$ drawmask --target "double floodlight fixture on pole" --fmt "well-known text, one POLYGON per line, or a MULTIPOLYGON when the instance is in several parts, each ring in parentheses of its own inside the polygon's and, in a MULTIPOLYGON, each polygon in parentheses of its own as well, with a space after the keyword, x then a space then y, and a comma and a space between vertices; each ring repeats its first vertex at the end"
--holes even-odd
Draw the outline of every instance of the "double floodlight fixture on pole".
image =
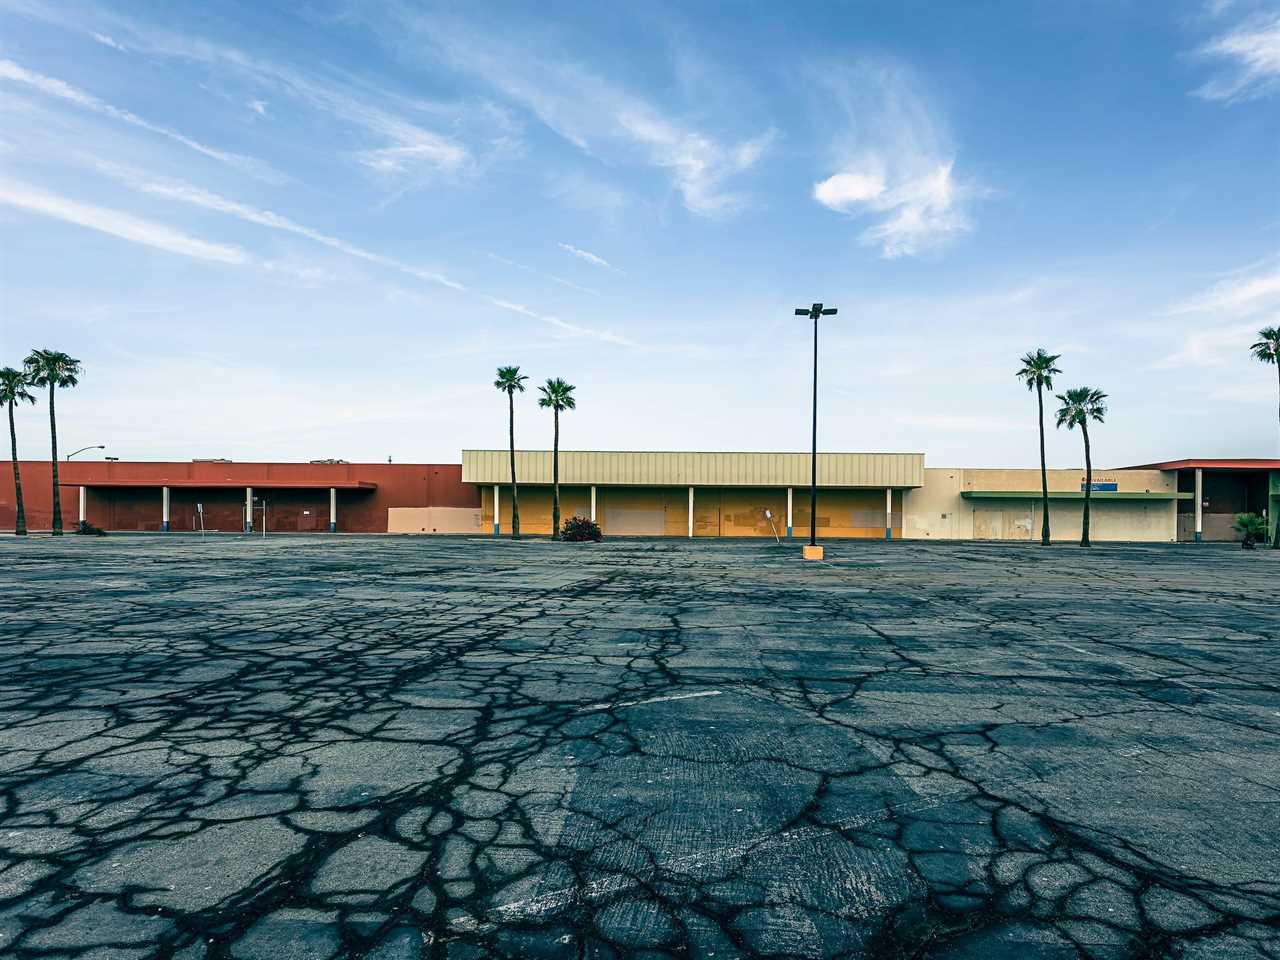
MULTIPOLYGON (((825 308, 822 303, 816 302, 807 308, 795 308, 795 315, 807 317, 813 320, 813 377, 811 475, 810 504, 810 533, 809 548, 816 548, 816 527, 817 473, 817 386, 818 364, 818 319, 823 316, 831 316, 837 314, 837 308, 825 308)), ((806 557, 816 553, 816 550, 811 553, 806 553, 806 557)))

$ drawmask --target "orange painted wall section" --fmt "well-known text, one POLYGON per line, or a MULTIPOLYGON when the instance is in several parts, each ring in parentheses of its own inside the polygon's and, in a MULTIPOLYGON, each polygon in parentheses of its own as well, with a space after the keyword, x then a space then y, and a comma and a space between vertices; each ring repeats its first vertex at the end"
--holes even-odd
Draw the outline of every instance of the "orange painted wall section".
MULTIPOLYGON (((694 488, 694 537, 761 537, 786 536, 786 490, 781 488, 694 488), (766 512, 772 513, 772 526, 766 512)), ((606 536, 688 536, 688 487, 606 487, 597 487, 597 520, 606 536)), ((830 538, 884 538, 886 525, 885 494, 883 490, 818 490, 818 536, 830 538)), ((520 486, 521 533, 543 535, 551 533, 551 492, 548 486, 520 486)), ((561 520, 575 514, 590 515, 590 487, 561 486, 561 520)), ((807 535, 809 520, 809 489, 794 489, 794 536, 807 535)), ((493 486, 480 487, 482 530, 493 533, 493 486)), ((511 533, 511 488, 501 486, 499 509, 502 535, 511 533)), ((902 491, 894 491, 890 526, 895 540, 902 536, 902 491)))
MULTIPOLYGON (((480 508, 480 495, 475 487, 461 483, 461 464, 337 464, 141 462, 68 461, 58 464, 64 530, 74 530, 79 519, 79 486, 87 485, 87 519, 106 530, 160 531, 162 516, 160 487, 170 485, 170 529, 179 532, 198 529, 196 503, 204 504, 206 530, 242 531, 246 485, 268 501, 268 529, 275 532, 327 531, 329 520, 329 483, 373 483, 373 490, 338 490, 338 532, 387 533, 389 507, 431 507, 480 508), (314 488, 296 489, 272 488, 272 483, 316 483, 314 488), (137 482, 143 487, 93 486, 103 482, 137 482)), ((28 528, 34 532, 52 528, 53 493, 50 461, 20 461, 20 467, 28 528)), ((16 515, 12 461, 0 462, 0 530, 13 530, 16 515)))

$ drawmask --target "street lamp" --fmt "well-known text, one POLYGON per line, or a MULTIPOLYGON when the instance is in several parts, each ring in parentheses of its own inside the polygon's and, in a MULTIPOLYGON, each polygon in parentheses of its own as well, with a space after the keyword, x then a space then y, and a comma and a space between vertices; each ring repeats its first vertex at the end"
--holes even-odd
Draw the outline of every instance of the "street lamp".
POLYGON ((837 308, 825 308, 821 302, 815 302, 808 308, 795 308, 795 315, 808 317, 813 320, 813 378, 812 423, 811 480, 810 501, 810 532, 809 549, 805 549, 804 556, 808 559, 821 559, 821 554, 816 545, 817 453, 817 386, 818 364, 818 321, 821 316, 829 316, 837 314, 837 308))
POLYGON ((76 450, 66 455, 66 459, 69 460, 76 455, 90 449, 106 449, 105 445, 89 445, 76 450))

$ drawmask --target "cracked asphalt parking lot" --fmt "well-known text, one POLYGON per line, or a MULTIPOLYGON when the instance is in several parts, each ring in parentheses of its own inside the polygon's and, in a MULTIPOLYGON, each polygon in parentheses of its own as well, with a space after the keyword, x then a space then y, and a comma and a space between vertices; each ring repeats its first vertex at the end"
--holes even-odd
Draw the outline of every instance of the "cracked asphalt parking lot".
POLYGON ((0 955, 21 958, 625 957, 1280 958, 1280 553, 1213 546, 1055 546, 965 543, 835 543, 825 564, 801 564, 797 546, 754 542, 621 541, 584 545, 355 536, 197 539, 178 535, 0 541, 0 955))

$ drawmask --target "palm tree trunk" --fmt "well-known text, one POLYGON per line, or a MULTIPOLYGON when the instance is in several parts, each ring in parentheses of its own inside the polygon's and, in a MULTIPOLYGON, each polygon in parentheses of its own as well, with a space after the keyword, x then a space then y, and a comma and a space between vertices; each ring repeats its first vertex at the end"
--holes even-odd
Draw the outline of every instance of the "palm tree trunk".
POLYGON ((1038 414, 1041 474, 1042 484, 1042 522, 1041 543, 1046 546, 1050 545, 1050 530, 1049 505, 1045 443, 1044 418, 1042 385, 1037 384, 1038 414))
POLYGON ((514 393, 509 390, 509 426, 511 482, 512 488, 512 539, 520 539, 520 529, 516 467, 514 436, 514 393))
POLYGON ((55 385, 51 382, 49 386, 49 407, 51 438, 52 456, 51 466, 53 495, 52 532, 54 536, 61 536, 63 532, 63 526, 60 497, 57 442, 55 407, 55 385))
POLYGON ((552 539, 557 540, 561 539, 560 526, 560 509, 558 471, 558 447, 559 431, 558 408, 553 408, 554 420, 553 461, 553 503, 552 518, 553 526, 552 539))
POLYGON ((16 512, 15 535, 23 536, 27 534, 25 513, 16 440, 16 431, 14 421, 14 404, 10 401, 8 409, 14 479, 16 512))
POLYGON ((1092 476, 1090 442, 1087 430, 1087 424, 1082 422, 1081 426, 1084 444, 1086 464, 1086 481, 1084 494, 1084 504, 1082 520, 1082 533, 1081 546, 1087 547, 1091 545, 1090 540, 1090 510, 1092 486, 1092 476))

